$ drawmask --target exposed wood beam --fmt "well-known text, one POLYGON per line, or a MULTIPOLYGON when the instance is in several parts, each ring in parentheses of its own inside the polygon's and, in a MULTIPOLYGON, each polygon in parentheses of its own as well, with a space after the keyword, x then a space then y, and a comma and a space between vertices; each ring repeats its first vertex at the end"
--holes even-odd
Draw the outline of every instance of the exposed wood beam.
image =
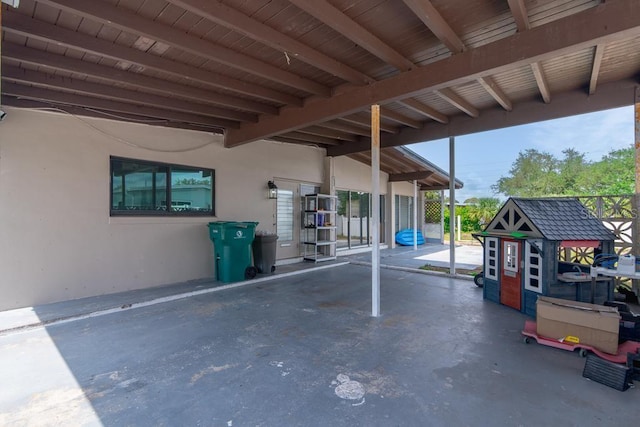
POLYGON ((389 175, 388 181, 391 182, 409 181, 414 180, 420 180, 425 179, 433 175, 435 173, 431 171, 417 171, 419 172, 402 173, 389 175))
POLYGON ((448 123, 448 117, 435 109, 424 104, 414 99, 408 98, 397 101, 397 102, 410 109, 416 112, 424 115, 434 120, 444 124, 448 123))
POLYGON ((31 87, 13 83, 5 82, 3 85, 3 93, 17 97, 82 107, 90 108, 115 112, 156 118, 174 122, 184 122, 209 126, 227 128, 238 128, 237 122, 176 111, 172 111, 160 108, 136 105, 128 103, 109 100, 61 92, 43 88, 31 87))
POLYGON ((511 111, 513 107, 511 101, 490 76, 478 78, 478 81, 489 94, 507 111, 511 111))
POLYGON ((594 57, 593 61, 589 87, 589 94, 591 95, 595 93, 598 78, 602 61, 606 47, 605 44, 598 44, 594 50, 594 57))
MULTIPOLYGON (((348 116, 340 117, 340 120, 346 121, 346 122, 364 126, 368 128, 370 125, 370 119, 369 119, 357 114, 353 114, 348 116)), ((389 133, 394 133, 394 134, 399 132, 399 128, 381 123, 380 124, 380 130, 389 133)), ((370 127, 368 135, 370 136, 370 127)))
POLYGON ((323 137, 332 138, 341 141, 349 141, 354 142, 360 139, 355 135, 340 131, 331 129, 317 125, 318 126, 312 126, 305 128, 300 129, 299 132, 309 134, 315 135, 323 137))
POLYGON ((443 88, 435 91, 438 95, 454 106, 467 114, 472 117, 478 117, 480 113, 478 109, 477 109, 469 102, 449 88, 443 88))
POLYGON ((301 131, 295 131, 297 132, 292 132, 281 135, 288 138, 299 140, 317 144, 329 145, 333 146, 341 144, 335 139, 304 133, 301 131))
POLYGON ((324 128, 336 130, 351 134, 368 137, 370 136, 370 130, 366 129, 363 127, 341 122, 336 120, 335 120, 333 121, 324 122, 319 125, 324 128))
POLYGON ((543 69, 539 62, 533 62, 531 66, 535 79, 541 95, 545 103, 551 103, 551 94, 549 86, 543 69))
POLYGON ((524 4, 524 0, 508 0, 508 3, 517 26, 518 31, 522 32, 530 29, 530 22, 528 18, 528 14, 526 8, 524 4))
POLYGON ((429 0, 402 0, 414 13, 448 49, 455 53, 459 53, 464 51, 465 47, 463 42, 431 3, 429 0))
MULTIPOLYGON (((453 135, 458 136, 521 125, 534 122, 560 118, 630 105, 633 103, 633 97, 628 95, 639 85, 636 79, 628 79, 599 85, 598 90, 595 94, 589 95, 582 89, 555 94, 553 104, 545 104, 536 99, 515 103, 510 113, 498 106, 483 110, 481 117, 475 118, 462 114, 450 117, 450 122, 446 126, 435 123, 428 123, 421 129, 404 128, 398 135, 384 135, 382 139, 382 147, 392 147, 436 140, 449 137, 453 135)), ((327 155, 332 156, 346 155, 362 151, 367 151, 370 147, 366 137, 360 141, 329 148, 327 155)))
POLYGON ((325 1, 309 0, 289 0, 290 2, 325 24, 356 43, 377 57, 392 65, 402 71, 407 71, 415 67, 415 64, 353 20, 337 8, 325 1))
POLYGON ((38 0, 38 4, 45 4, 103 24, 103 25, 149 38, 209 60, 218 63, 291 87, 319 95, 330 96, 330 88, 288 71, 225 47, 188 34, 182 31, 143 17, 127 10, 102 1, 70 0, 38 0))
POLYGON ((92 63, 10 43, 5 43, 3 47, 2 58, 15 60, 25 63, 92 77, 111 83, 124 84, 132 87, 187 99, 196 100, 202 103, 213 104, 261 113, 274 115, 278 114, 278 109, 270 105, 214 92, 206 89, 189 86, 169 81, 92 63))
MULTIPOLYGON (((50 101, 41 101, 21 98, 21 99, 10 96, 3 96, 0 104, 20 108, 25 108, 47 110, 57 113, 88 117, 114 120, 114 114, 94 109, 54 103, 50 101)), ((147 116, 143 116, 119 112, 117 115, 117 121, 149 125, 193 130, 202 132, 203 131, 222 134, 222 129, 218 126, 214 127, 182 122, 171 122, 165 119, 159 119, 147 116)))
POLYGON ((18 67, 3 65, 3 72, 2 79, 14 82, 68 92, 80 93, 88 96, 92 96, 137 104, 141 104, 173 111, 179 111, 238 121, 252 121, 257 122, 257 115, 177 99, 146 93, 128 90, 124 88, 94 83, 76 79, 65 78, 29 70, 22 69, 18 67))
POLYGON ((193 80, 211 87, 220 88, 279 103, 297 106, 302 106, 302 100, 294 96, 257 85, 166 59, 155 55, 151 55, 133 48, 130 48, 46 23, 12 11, 4 11, 3 31, 20 35, 44 42, 51 42, 61 46, 128 63, 185 79, 193 80))
POLYGON ((415 128, 422 128, 422 122, 410 118, 395 111, 385 107, 381 107, 380 112, 383 117, 387 119, 410 127, 415 128))
MULTIPOLYGON (((289 52, 289 57, 306 63, 352 83, 360 85, 370 83, 374 81, 371 77, 312 48, 240 12, 218 1, 200 0, 168 0, 168 2, 211 21, 258 41, 279 51, 289 52)), ((327 4, 318 1, 318 5, 327 4)))
POLYGON ((275 137, 268 138, 268 139, 279 142, 290 144, 302 145, 309 146, 313 146, 318 145, 318 144, 306 141, 280 136, 273 136, 275 137))
POLYGON ((560 56, 564 54, 598 44, 634 37, 640 34, 640 3, 635 0, 619 0, 609 2, 490 43, 364 87, 357 87, 328 99, 321 99, 300 109, 289 111, 286 116, 268 117, 256 124, 242 125, 240 130, 231 130, 226 134, 225 146, 231 147, 361 111, 373 102, 391 102, 409 97, 427 90, 438 90, 519 67, 532 62, 560 56))

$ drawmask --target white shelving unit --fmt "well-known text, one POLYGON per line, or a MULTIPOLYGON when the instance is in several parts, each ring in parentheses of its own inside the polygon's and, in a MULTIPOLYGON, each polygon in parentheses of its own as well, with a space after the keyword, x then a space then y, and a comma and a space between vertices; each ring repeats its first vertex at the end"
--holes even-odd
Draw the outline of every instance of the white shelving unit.
POLYGON ((304 260, 318 262, 332 260, 336 259, 337 237, 336 217, 337 213, 337 197, 328 195, 317 194, 304 195, 303 232, 304 260))

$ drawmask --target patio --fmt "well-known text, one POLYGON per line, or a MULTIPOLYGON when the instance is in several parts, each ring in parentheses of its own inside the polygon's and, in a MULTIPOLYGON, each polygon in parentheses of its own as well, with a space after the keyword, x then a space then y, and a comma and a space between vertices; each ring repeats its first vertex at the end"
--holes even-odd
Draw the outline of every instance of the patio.
MULTIPOLYGON (((619 392, 580 377, 585 360, 578 355, 533 344, 526 346, 520 334, 526 317, 517 311, 482 300, 481 290, 468 281, 392 269, 382 269, 382 317, 370 317, 370 270, 367 266, 337 264, 224 288, 194 282, 181 285, 191 296, 175 293, 176 287, 122 294, 33 308, 35 313, 49 319, 60 318, 45 326, 4 332, 0 337, 3 388, 0 394, 0 424, 173 425, 552 425, 632 424, 638 391, 619 392), (80 306, 91 311, 78 317, 80 306)), ((0 326, 4 325, 7 311, 0 316, 0 326)))

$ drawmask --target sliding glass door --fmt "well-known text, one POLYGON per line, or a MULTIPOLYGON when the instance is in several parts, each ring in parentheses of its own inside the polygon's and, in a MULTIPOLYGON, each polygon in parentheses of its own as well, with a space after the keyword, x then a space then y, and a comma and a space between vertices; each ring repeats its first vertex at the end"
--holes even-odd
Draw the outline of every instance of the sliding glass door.
MULTIPOLYGON (((366 192, 353 191, 347 190, 339 190, 335 193, 338 197, 338 249, 345 249, 370 246, 372 242, 371 236, 372 226, 372 211, 371 194, 366 192)), ((380 241, 384 242, 385 219, 384 212, 384 196, 380 196, 380 241)))

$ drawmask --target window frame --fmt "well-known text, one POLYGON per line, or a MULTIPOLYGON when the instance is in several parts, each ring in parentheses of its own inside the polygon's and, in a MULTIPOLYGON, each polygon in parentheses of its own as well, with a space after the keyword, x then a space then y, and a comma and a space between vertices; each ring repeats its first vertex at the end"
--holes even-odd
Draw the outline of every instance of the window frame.
POLYGON ((115 156, 110 156, 109 161, 110 180, 109 193, 109 205, 110 217, 206 217, 214 217, 216 208, 215 200, 216 188, 215 169, 206 168, 195 166, 146 160, 115 156), (139 164, 152 167, 166 168, 166 197, 165 206, 167 206, 167 210, 126 210, 113 209, 114 199, 114 162, 139 164), (195 172, 207 172, 211 174, 211 210, 207 211, 195 211, 173 210, 172 189, 171 175, 173 169, 192 170, 195 172))

